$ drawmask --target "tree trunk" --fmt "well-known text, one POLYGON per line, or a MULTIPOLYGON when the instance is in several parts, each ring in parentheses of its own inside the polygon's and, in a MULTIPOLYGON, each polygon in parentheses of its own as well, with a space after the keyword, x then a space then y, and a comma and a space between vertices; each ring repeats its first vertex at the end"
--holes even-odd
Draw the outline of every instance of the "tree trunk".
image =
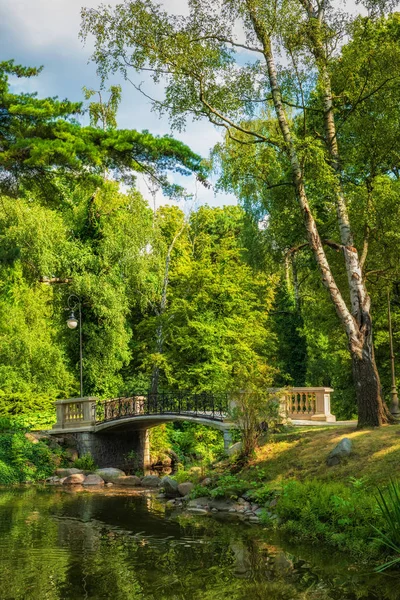
MULTIPOLYGON (((163 321, 162 321, 167 305, 167 293, 169 281, 169 274, 171 255, 177 240, 184 230, 186 224, 183 221, 183 224, 175 235, 168 249, 166 257, 163 282, 162 287, 162 291, 159 311, 157 313, 157 318, 158 322, 156 332, 156 350, 158 354, 163 354, 163 343, 164 339, 163 330, 163 321)), ((160 368, 157 364, 153 366, 150 388, 150 394, 158 394, 158 388, 160 372, 160 368)))
POLYGON ((380 380, 375 361, 373 344, 371 334, 365 338, 360 352, 352 352, 352 358, 353 376, 356 386, 356 394, 358 410, 358 428, 374 426, 379 426, 391 420, 391 416, 387 407, 381 400, 381 387, 380 380))
POLYGON ((353 362, 356 366, 353 371, 358 407, 360 412, 359 427, 380 425, 391 420, 391 416, 382 399, 378 375, 373 351, 370 310, 370 299, 364 284, 357 250, 353 246, 353 242, 346 205, 341 183, 340 165, 331 94, 329 73, 318 55, 317 61, 323 81, 327 141, 334 169, 338 176, 336 193, 337 207, 337 215, 348 280, 351 307, 350 311, 336 282, 322 244, 317 225, 309 204, 305 186, 303 169, 296 148, 286 113, 284 109, 275 64, 270 35, 259 16, 258 4, 254 0, 246 0, 247 8, 257 36, 262 45, 270 83, 272 98, 280 130, 286 146, 286 151, 291 163, 292 176, 298 202, 302 211, 309 244, 321 273, 322 281, 328 291, 346 333, 353 362), (370 388, 368 382, 375 382, 370 388), (368 395, 364 394, 368 387, 368 395))

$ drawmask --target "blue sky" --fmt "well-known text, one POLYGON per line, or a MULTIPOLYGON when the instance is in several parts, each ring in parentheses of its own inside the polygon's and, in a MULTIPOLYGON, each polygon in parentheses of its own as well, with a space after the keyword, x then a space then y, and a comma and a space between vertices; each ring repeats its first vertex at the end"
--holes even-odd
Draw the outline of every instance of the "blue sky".
MULTIPOLYGON (((1 60, 15 59, 17 63, 33 66, 44 65, 44 70, 39 77, 32 80, 15 80, 15 88, 24 91, 37 91, 40 96, 57 96, 74 100, 82 100, 82 89, 84 85, 98 90, 99 84, 94 63, 88 63, 91 52, 90 44, 84 47, 78 36, 80 25, 80 6, 97 6, 102 0, 0 0, 0 52, 1 60)), ((161 135, 171 133, 168 121, 151 112, 150 103, 128 83, 122 82, 116 77, 109 84, 119 83, 123 84, 123 98, 118 116, 119 127, 142 130, 147 129, 155 134, 161 135)), ((221 133, 205 120, 194 124, 189 124, 185 132, 172 134, 187 144, 195 151, 204 156, 208 156, 209 150, 221 137, 221 133)), ((237 200, 232 196, 219 193, 215 196, 214 191, 206 189, 187 178, 181 178, 178 182, 184 184, 190 192, 196 195, 196 206, 206 203, 213 205, 234 204, 237 200)), ((165 0, 166 7, 177 10, 180 4, 179 0, 165 0)), ((140 180, 139 187, 145 196, 150 197, 146 185, 140 180)), ((144 79, 141 75, 131 75, 137 84, 144 79)), ((157 204, 166 201, 158 193, 157 204)), ((116 5, 118 0, 107 0, 107 4, 116 5)))

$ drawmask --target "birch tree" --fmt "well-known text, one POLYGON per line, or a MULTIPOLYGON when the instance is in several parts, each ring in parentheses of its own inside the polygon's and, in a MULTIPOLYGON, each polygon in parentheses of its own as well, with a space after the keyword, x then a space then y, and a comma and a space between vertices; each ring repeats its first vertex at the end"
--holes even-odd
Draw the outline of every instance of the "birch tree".
POLYGON ((328 0, 188 0, 186 16, 169 14, 159 5, 149 1, 128 1, 113 8, 83 9, 82 35, 94 34, 95 40, 94 59, 103 78, 118 70, 130 79, 132 70, 149 74, 156 84, 165 83, 165 99, 154 98, 144 84, 135 84, 161 114, 168 113, 174 129, 183 130, 188 118, 196 120, 205 118, 224 131, 229 142, 241 146, 254 145, 265 160, 265 191, 285 187, 281 210, 295 198, 297 203, 297 219, 303 222, 305 242, 312 252, 321 278, 346 334, 351 355, 358 406, 359 426, 378 426, 392 419, 381 397, 381 387, 375 361, 372 337, 371 302, 363 275, 362 264, 354 239, 345 190, 337 127, 337 110, 332 93, 331 66, 346 27, 347 17, 334 11, 328 0), (327 240, 320 234, 317 203, 322 204, 336 222, 337 240, 327 240), (318 171, 323 176, 321 197, 315 199, 315 183, 309 174, 318 171), (342 254, 342 267, 334 273, 330 256, 331 247, 342 254), (318 131, 309 126, 310 114, 323 121, 323 131, 318 131), (278 179, 283 170, 288 174, 285 180, 278 179))

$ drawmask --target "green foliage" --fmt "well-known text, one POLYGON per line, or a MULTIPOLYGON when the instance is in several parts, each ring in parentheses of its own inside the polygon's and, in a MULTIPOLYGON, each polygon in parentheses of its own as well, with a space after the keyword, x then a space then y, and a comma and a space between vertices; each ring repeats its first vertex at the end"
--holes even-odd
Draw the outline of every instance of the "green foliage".
POLYGON ((27 481, 37 481, 42 480, 52 475, 55 469, 62 461, 62 454, 61 450, 53 450, 45 443, 41 441, 33 443, 25 437, 24 432, 18 430, 12 433, 0 433, 0 484, 4 484, 19 483, 27 481))
POLYGON ((270 393, 262 391, 262 383, 253 377, 250 379, 247 375, 243 378, 238 379, 237 389, 245 391, 232 393, 232 401, 230 411, 231 417, 234 423, 236 423, 241 432, 242 442, 240 457, 246 460, 250 459, 254 453, 259 439, 263 431, 268 427, 273 427, 281 421, 280 410, 280 400, 270 393))
POLYGON ((235 499, 239 498, 242 494, 249 490, 249 482, 242 480, 235 476, 227 474, 219 477, 217 482, 217 486, 212 489, 210 493, 211 497, 216 498, 226 498, 235 499))
POLYGON ((385 525, 385 529, 374 527, 378 535, 378 539, 391 553, 396 552, 397 556, 389 561, 377 567, 376 571, 381 572, 400 564, 400 484, 392 480, 386 490, 378 489, 378 496, 377 501, 385 525))
POLYGON ((194 423, 186 422, 174 424, 174 427, 169 429, 169 434, 172 449, 176 452, 181 462, 185 463, 196 462, 210 463, 223 453, 223 435, 219 430, 206 426, 194 423))
POLYGON ((150 452, 151 460, 154 464, 166 458, 167 452, 171 447, 170 434, 170 430, 167 424, 163 424, 156 427, 150 428, 150 452))
POLYGON ((351 488, 341 483, 333 482, 326 483, 314 480, 304 482, 292 481, 284 485, 275 510, 281 520, 280 529, 294 538, 306 540, 316 543, 320 541, 357 555, 376 556, 382 544, 374 539, 374 526, 383 523, 376 500, 372 494, 365 493, 365 489, 351 488))
POLYGON ((74 467, 85 471, 94 471, 98 468, 91 454, 90 453, 86 453, 74 461, 74 467))

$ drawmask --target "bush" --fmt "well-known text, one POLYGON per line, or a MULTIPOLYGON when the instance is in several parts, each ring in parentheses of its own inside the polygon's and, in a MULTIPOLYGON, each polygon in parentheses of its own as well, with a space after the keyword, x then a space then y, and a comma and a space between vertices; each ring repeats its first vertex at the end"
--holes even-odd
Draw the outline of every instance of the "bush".
POLYGON ((376 500, 372 494, 368 494, 365 489, 355 487, 351 488, 341 483, 334 482, 324 483, 314 480, 302 482, 292 481, 283 486, 282 493, 276 507, 276 512, 282 521, 280 528, 289 533, 298 540, 322 541, 355 554, 374 555, 382 545, 378 540, 374 539, 374 526, 383 521, 376 500))
POLYGON ((42 480, 52 475, 56 466, 62 462, 62 453, 61 449, 51 450, 47 444, 41 441, 35 444, 26 438, 23 431, 16 431, 13 433, 0 433, 0 484, 6 484, 42 480))
POLYGON ((75 468, 86 471, 94 471, 98 468, 93 458, 90 453, 87 453, 75 460, 73 464, 75 468))
POLYGON ((211 490, 211 497, 216 498, 224 498, 236 499, 239 497, 249 489, 249 483, 243 480, 239 479, 233 475, 224 475, 219 478, 217 487, 211 490))

